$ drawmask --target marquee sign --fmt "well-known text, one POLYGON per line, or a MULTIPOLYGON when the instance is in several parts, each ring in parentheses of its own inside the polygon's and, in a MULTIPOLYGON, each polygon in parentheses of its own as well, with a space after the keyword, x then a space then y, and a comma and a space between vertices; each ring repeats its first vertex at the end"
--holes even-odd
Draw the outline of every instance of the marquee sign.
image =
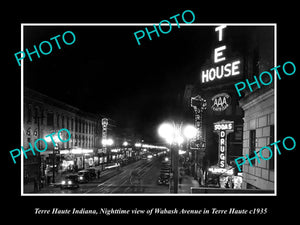
POLYGON ((195 126, 197 130, 197 133, 195 139, 190 141, 190 147, 191 149, 195 149, 197 150, 205 148, 205 142, 203 134, 202 125, 202 114, 205 109, 206 111, 207 105, 207 104, 206 100, 199 95, 198 95, 194 97, 191 97, 191 107, 193 107, 195 114, 195 126))
POLYGON ((231 103, 231 97, 226 93, 221 93, 212 97, 211 102, 212 100, 212 105, 211 107, 213 111, 222 111, 226 110, 231 103))
POLYGON ((227 134, 233 132, 234 130, 234 121, 227 121, 223 120, 214 123, 214 132, 216 132, 219 136, 219 159, 218 164, 220 168, 226 168, 227 164, 227 134))
MULTIPOLYGON (((241 60, 237 59, 228 61, 226 61, 226 57, 224 56, 224 52, 227 48, 225 44, 221 46, 214 49, 214 65, 207 67, 201 71, 201 82, 202 84, 231 77, 238 76, 241 74, 241 70, 242 66, 241 60)), ((224 25, 222 25, 215 28, 215 31, 218 32, 218 40, 219 42, 223 41, 223 30, 228 26, 224 25)))

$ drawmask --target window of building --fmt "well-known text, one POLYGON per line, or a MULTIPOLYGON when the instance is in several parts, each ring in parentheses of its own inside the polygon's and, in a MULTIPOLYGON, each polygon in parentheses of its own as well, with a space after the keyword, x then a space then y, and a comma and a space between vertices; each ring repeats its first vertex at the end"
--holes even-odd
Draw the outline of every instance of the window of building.
MULTIPOLYGON (((274 145, 270 146, 270 149, 271 147, 273 153, 273 157, 269 160, 268 159, 269 164, 269 168, 270 170, 274 170, 274 164, 275 160, 274 157, 275 159, 274 154, 275 154, 274 151, 274 145)), ((270 144, 273 143, 274 143, 274 125, 271 125, 270 128, 270 144)))
POLYGON ((28 123, 31 122, 32 118, 32 111, 31 107, 32 107, 30 103, 27 108, 27 117, 28 115, 27 120, 28 123))
POLYGON ((76 117, 75 120, 75 132, 78 132, 78 121, 76 117))
POLYGON ((69 123, 69 119, 70 118, 66 117, 66 126, 68 130, 70 130, 69 123))
POLYGON ((61 115, 57 114, 57 127, 61 126, 59 124, 59 122, 60 116, 61 115))
POLYGON ((53 126, 54 124, 54 114, 52 112, 48 112, 50 113, 47 113, 47 126, 53 126))
POLYGON ((37 124, 39 118, 38 117, 38 108, 35 107, 34 110, 34 123, 37 124))
MULTIPOLYGON (((256 150, 256 130, 250 130, 249 145, 249 158, 251 158, 255 156, 255 153, 254 153, 256 150)), ((256 159, 254 158, 255 159, 251 160, 252 165, 255 165, 256 159)))
POLYGON ((41 109, 41 114, 40 112, 41 118, 41 125, 43 125, 44 121, 43 123, 44 119, 44 111, 45 110, 41 109))
POLYGON ((73 132, 74 126, 73 128, 74 119, 72 117, 71 122, 71 129, 73 132))
POLYGON ((79 136, 75 135, 75 142, 74 146, 78 146, 78 137, 79 136))

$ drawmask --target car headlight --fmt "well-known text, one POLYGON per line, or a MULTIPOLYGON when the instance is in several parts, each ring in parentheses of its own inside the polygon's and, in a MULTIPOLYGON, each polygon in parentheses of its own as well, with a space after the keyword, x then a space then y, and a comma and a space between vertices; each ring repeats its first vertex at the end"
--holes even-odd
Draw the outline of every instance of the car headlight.
POLYGON ((63 180, 61 183, 63 185, 67 184, 65 183, 67 182, 63 180))
POLYGON ((72 181, 69 180, 68 183, 70 186, 72 183, 72 181))
POLYGON ((81 180, 83 180, 83 177, 81 176, 78 178, 81 180))

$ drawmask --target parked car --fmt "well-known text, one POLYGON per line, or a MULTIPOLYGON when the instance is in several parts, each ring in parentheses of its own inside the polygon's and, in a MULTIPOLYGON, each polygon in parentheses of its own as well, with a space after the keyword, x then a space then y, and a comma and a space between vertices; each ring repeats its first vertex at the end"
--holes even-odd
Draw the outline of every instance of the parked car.
POLYGON ((79 188, 79 183, 78 185, 79 181, 78 183, 79 176, 77 175, 67 175, 61 182, 61 189, 66 189, 64 188, 72 189, 79 188))
POLYGON ((87 170, 89 174, 90 180, 95 179, 97 177, 96 170, 93 168, 87 168, 89 169, 85 169, 87 170))
POLYGON ((85 170, 82 170, 78 172, 78 179, 79 183, 86 183, 90 181, 90 176, 89 171, 85 170))
POLYGON ((121 160, 120 161, 121 166, 125 166, 125 165, 129 164, 129 160, 126 158, 125 158, 121 160))
POLYGON ((170 174, 168 173, 161 173, 158 178, 158 184, 161 185, 169 185, 170 174))
POLYGON ((169 161, 163 161, 161 165, 161 167, 171 167, 171 165, 169 161))
POLYGON ((162 164, 161 169, 170 169, 172 167, 169 165, 163 165, 162 164))
POLYGON ((171 169, 169 168, 161 168, 160 173, 170 173, 171 169))

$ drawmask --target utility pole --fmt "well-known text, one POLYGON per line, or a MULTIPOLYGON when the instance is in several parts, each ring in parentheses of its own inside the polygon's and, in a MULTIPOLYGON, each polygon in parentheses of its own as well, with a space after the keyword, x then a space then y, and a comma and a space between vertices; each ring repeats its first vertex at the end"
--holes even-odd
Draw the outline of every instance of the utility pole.
POLYGON ((178 172, 179 167, 178 166, 179 156, 178 158, 179 154, 179 145, 177 143, 173 143, 171 148, 171 151, 173 151, 174 161, 173 160, 174 165, 173 169, 174 173, 174 193, 178 193, 178 183, 179 179, 178 172))

